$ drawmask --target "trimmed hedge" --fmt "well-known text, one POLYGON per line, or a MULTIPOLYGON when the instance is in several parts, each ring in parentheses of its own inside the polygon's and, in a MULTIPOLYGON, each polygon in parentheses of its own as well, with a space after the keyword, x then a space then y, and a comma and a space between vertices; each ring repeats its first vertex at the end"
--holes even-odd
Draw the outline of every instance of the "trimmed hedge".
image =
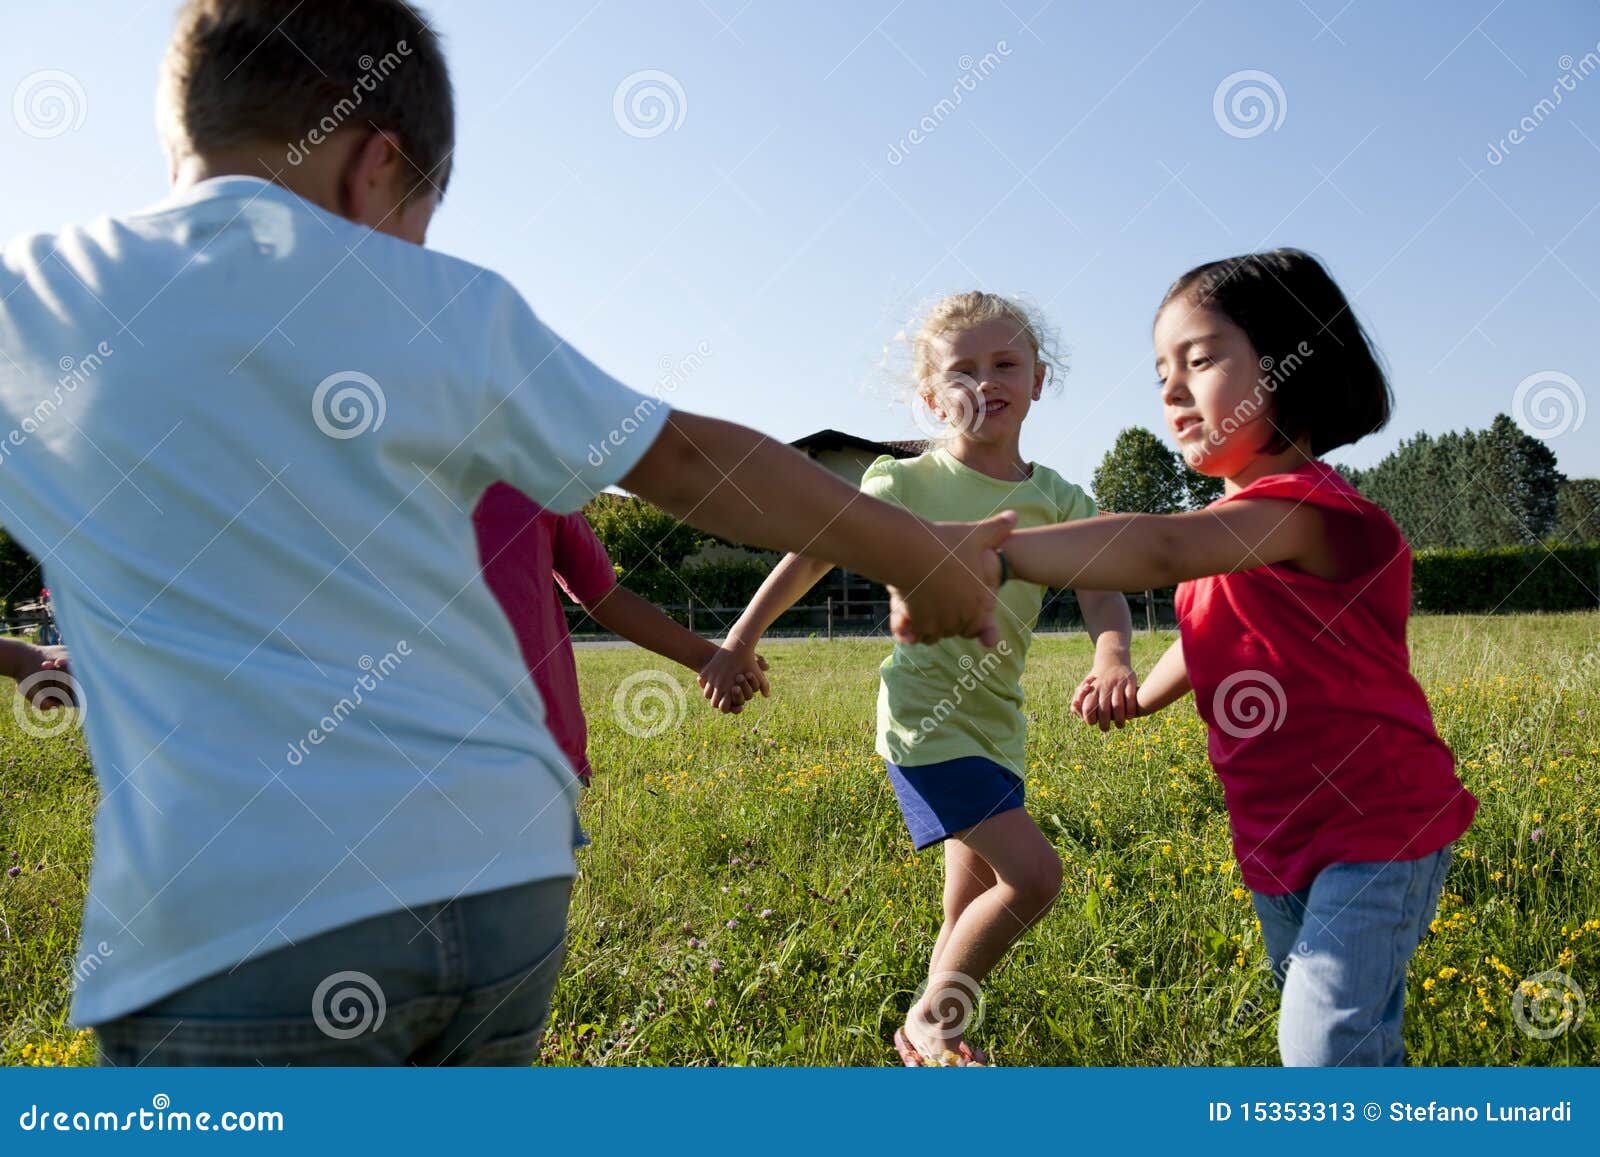
POLYGON ((1600 545, 1581 546, 1422 550, 1415 555, 1413 573, 1413 606, 1419 611, 1438 613, 1487 612, 1564 611, 1594 608, 1600 604, 1600 545))

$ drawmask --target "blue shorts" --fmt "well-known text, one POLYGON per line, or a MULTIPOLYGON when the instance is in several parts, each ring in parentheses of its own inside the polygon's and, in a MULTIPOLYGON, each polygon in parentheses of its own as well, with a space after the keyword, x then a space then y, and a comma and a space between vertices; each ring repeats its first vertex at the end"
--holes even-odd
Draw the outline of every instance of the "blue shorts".
POLYGON ((941 842, 993 816, 1024 806, 1024 782, 1014 772, 989 758, 973 756, 909 768, 886 761, 887 772, 916 851, 941 842))

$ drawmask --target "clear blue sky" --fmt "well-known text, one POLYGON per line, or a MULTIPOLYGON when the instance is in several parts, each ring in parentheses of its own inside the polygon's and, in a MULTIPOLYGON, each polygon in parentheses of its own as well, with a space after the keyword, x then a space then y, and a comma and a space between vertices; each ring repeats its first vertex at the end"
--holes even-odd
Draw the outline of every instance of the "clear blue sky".
MULTIPOLYGON (((1116 5, 1037 1, 783 5, 726 0, 435 1, 427 7, 446 39, 458 92, 458 167, 431 242, 508 274, 550 323, 607 369, 641 389, 702 343, 711 353, 670 396, 674 404, 748 423, 787 440, 826 426, 880 438, 916 436, 908 411, 874 363, 917 302, 970 286, 1031 295, 1061 332, 1073 365, 1062 390, 1030 416, 1023 451, 1083 483, 1122 426, 1161 427, 1148 339, 1150 317, 1167 282, 1195 262, 1253 248, 1292 243, 1323 255, 1391 362, 1399 406, 1389 430, 1333 457, 1365 466, 1413 431, 1485 426, 1531 374, 1558 371, 1577 383, 1587 420, 1549 442, 1569 476, 1600 475, 1600 71, 1575 81, 1552 112, 1534 108, 1600 48, 1600 7, 1592 2, 1379 4, 1377 0, 1116 5), (653 136, 629 135, 613 113, 617 85, 641 70, 668 72, 683 92, 673 126, 653 136), (1243 69, 1270 73, 1282 122, 1254 136, 1229 135, 1213 113, 1219 83, 1243 69), (1530 115, 1539 124, 1492 165, 1488 149, 1530 115), (925 115, 937 126, 897 164, 889 156, 925 115), (993 67, 966 92, 957 80, 988 53, 993 67), (935 111, 956 90, 960 107, 935 111)), ((141 205, 160 197, 166 180, 153 126, 153 82, 175 3, 85 0, 68 5, 8 5, 0 78, 14 115, 0 118, 6 188, 0 203, 0 237, 141 205), (71 126, 54 136, 31 136, 18 125, 16 89, 44 69, 70 73, 71 126)))

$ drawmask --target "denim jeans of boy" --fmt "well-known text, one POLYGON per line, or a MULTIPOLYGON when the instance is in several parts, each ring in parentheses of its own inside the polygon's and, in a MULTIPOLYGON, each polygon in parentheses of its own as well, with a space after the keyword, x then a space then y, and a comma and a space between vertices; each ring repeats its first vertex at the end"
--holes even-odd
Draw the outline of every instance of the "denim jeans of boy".
POLYGON ((1278 1036, 1281 1059, 1285 1066, 1397 1066, 1404 1063, 1403 1020, 1407 967, 1434 915, 1452 853, 1449 847, 1410 862, 1334 863, 1320 872, 1309 887, 1288 895, 1253 894, 1267 952, 1282 992, 1278 1036))
POLYGON ((536 1058, 554 984, 562 963, 571 880, 559 877, 372 917, 251 959, 230 971, 207 978, 133 1014, 96 1026, 103 1065, 528 1065, 536 1058))

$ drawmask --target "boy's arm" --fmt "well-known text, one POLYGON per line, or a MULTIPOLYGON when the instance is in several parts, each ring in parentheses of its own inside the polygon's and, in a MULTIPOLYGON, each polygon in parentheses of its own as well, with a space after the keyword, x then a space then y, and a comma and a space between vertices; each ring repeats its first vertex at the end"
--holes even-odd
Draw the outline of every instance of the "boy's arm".
POLYGON ((1094 659, 1091 671, 1080 685, 1074 697, 1072 708, 1088 723, 1107 731, 1113 724, 1119 728, 1137 713, 1136 701, 1138 682, 1131 665, 1131 617, 1125 597, 1120 592, 1076 590, 1086 629, 1094 643, 1094 659))
POLYGON ((1138 690, 1137 701, 1138 714, 1143 715, 1158 711, 1188 694, 1191 689, 1180 636, 1167 650, 1149 672, 1138 690))
POLYGON ((888 503, 869 498, 787 446, 739 425, 682 412, 672 413, 656 441, 620 483, 629 490, 698 527, 739 542, 823 558, 895 588, 896 602, 890 630, 902 643, 931 642, 947 636, 979 637, 989 646, 999 639, 994 622, 999 563, 994 551, 1014 527, 1015 515, 1007 512, 978 524, 930 523, 888 503))
POLYGON ((1246 499, 1199 511, 1174 515, 1116 514, 1020 531, 1003 544, 1007 560, 1015 576, 1046 586, 1122 590, 1153 589, 1204 576, 1233 572, 1312 556, 1321 543, 1323 518, 1314 507, 1274 499, 1246 499))

